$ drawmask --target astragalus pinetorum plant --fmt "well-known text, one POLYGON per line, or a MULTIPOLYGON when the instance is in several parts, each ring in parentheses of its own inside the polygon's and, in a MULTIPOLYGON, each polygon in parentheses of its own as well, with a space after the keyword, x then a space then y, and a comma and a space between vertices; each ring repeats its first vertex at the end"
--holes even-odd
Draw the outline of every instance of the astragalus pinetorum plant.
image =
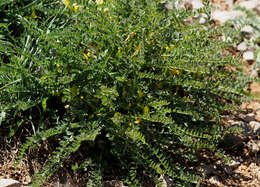
POLYGON ((246 82, 242 75, 239 61, 227 53, 230 44, 219 39, 222 34, 235 40, 236 32, 223 27, 215 28, 210 21, 204 25, 199 25, 196 21, 188 22, 189 18, 200 13, 210 14, 210 9, 207 7, 197 11, 193 11, 183 8, 170 11, 164 9, 160 1, 152 0, 140 0, 56 1, 46 0, 26 1, 5 1, 0 3, 1 10, 0 39, 1 44, 0 91, 1 128, 10 128, 10 139, 24 128, 31 129, 32 134, 24 143, 20 150, 20 160, 31 150, 37 149, 49 141, 56 142, 56 147, 50 151, 50 155, 33 178, 34 186, 40 185, 58 170, 72 155, 81 153, 81 159, 75 160, 71 167, 75 170, 81 170, 89 173, 89 186, 100 186, 105 174, 112 165, 120 170, 119 179, 131 186, 142 186, 145 177, 157 184, 159 176, 166 175, 182 186, 198 182, 200 177, 186 164, 198 161, 196 155, 205 148, 223 159, 225 153, 217 147, 225 130, 220 124, 222 115, 227 111, 233 110, 245 97, 246 82))

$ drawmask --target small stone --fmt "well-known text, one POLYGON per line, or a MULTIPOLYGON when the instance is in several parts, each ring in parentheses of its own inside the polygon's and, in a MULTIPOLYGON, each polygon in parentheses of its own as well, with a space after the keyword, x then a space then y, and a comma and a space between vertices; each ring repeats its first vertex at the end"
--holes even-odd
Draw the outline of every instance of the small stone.
POLYGON ((173 3, 172 3, 166 2, 168 3, 163 3, 163 5, 166 11, 172 11, 173 9, 173 3))
POLYGON ((259 5, 258 5, 254 8, 253 9, 259 17, 260 15, 260 2, 259 5))
POLYGON ((216 174, 216 169, 217 169, 215 165, 203 165, 205 166, 200 166, 198 167, 198 171, 202 173, 204 175, 208 176, 212 174, 216 174))
POLYGON ((239 161, 231 160, 231 163, 229 165, 230 167, 235 168, 239 166, 240 164, 240 162, 239 161))
POLYGON ((237 47, 237 50, 240 51, 245 51, 247 48, 247 44, 244 42, 240 43, 237 47))
POLYGON ((254 113, 250 113, 246 115, 244 119, 244 121, 249 123, 250 122, 255 120, 255 116, 254 113))
POLYGON ((122 181, 115 180, 112 180, 110 181, 105 181, 102 183, 102 187, 123 187, 127 187, 125 186, 124 185, 122 181))
POLYGON ((0 187, 20 187, 23 185, 19 183, 21 182, 11 179, 0 179, 0 187))
POLYGON ((260 123, 256 121, 251 121, 249 124, 250 128, 254 131, 253 132, 258 134, 259 132, 260 134, 260 123))
POLYGON ((260 109, 260 103, 258 102, 251 102, 246 105, 245 106, 246 109, 250 109, 255 111, 260 109))
POLYGON ((250 150, 252 153, 258 153, 260 149, 260 141, 254 140, 250 140, 247 144, 247 146, 250 150))
POLYGON ((243 59, 247 61, 253 61, 254 59, 254 53, 251 51, 247 51, 243 53, 243 59))
POLYGON ((215 176, 212 176, 209 180, 210 183, 218 186, 222 186, 222 185, 220 181, 219 177, 215 176))
POLYGON ((248 1, 243 1, 238 4, 238 5, 247 9, 251 9, 251 10, 258 6, 259 4, 259 0, 252 0, 248 1))
POLYGON ((201 0, 193 0, 191 1, 192 7, 192 8, 196 10, 204 7, 203 2, 202 4, 201 0))
POLYGON ((225 172, 229 175, 232 175, 233 174, 233 170, 230 166, 224 165, 222 167, 225 172))
POLYGON ((253 34, 254 30, 251 26, 247 25, 245 26, 241 29, 241 31, 243 34, 247 34, 248 35, 253 34))
POLYGON ((212 11, 211 15, 211 19, 212 19, 219 22, 221 24, 225 23, 226 21, 240 17, 246 16, 244 15, 246 14, 241 11, 237 11, 229 10, 231 11, 219 10, 214 10, 216 11, 212 11))
POLYGON ((255 113, 255 120, 259 122, 260 122, 260 110, 257 110, 255 113))
POLYGON ((258 70, 253 69, 250 75, 251 77, 256 78, 258 77, 258 70))
POLYGON ((232 42, 232 39, 229 37, 227 37, 223 35, 224 36, 221 36, 222 41, 227 42, 232 42))
POLYGON ((202 17, 200 18, 199 19, 199 24, 203 25, 207 23, 207 19, 203 17, 202 17))
POLYGON ((243 140, 240 136, 233 134, 226 134, 224 137, 223 142, 225 146, 230 147, 238 147, 242 145, 243 145, 243 140))

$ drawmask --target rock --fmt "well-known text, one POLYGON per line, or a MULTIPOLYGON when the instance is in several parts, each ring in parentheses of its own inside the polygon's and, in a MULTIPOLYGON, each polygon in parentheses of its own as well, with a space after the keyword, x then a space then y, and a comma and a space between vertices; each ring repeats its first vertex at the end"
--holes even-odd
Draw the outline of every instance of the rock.
POLYGON ((200 18, 199 19, 199 24, 203 25, 207 23, 207 19, 203 17, 202 17, 200 18))
POLYGON ((233 170, 231 166, 226 165, 222 165, 224 166, 221 166, 224 171, 229 175, 232 175, 233 174, 233 170))
POLYGON ((250 128, 252 129, 254 133, 259 134, 260 134, 260 123, 256 121, 251 121, 249 124, 250 128))
POLYGON ((237 50, 240 51, 245 51, 247 48, 247 44, 244 42, 240 43, 237 47, 237 50))
POLYGON ((260 3, 260 1, 258 0, 251 0, 249 1, 243 1, 238 4, 238 5, 247 9, 251 9, 251 10, 257 7, 260 3))
POLYGON ((217 172, 216 169, 218 168, 214 165, 202 165, 204 166, 200 166, 196 169, 204 175, 207 176, 214 174, 218 173, 217 172))
POLYGON ((212 176, 209 180, 210 183, 218 186, 223 186, 221 182, 220 181, 219 177, 216 176, 212 176))
MULTIPOLYGON (((248 125, 249 124, 242 121, 235 121, 231 123, 230 126, 231 127, 240 127, 242 130, 242 134, 245 136, 253 136, 253 134, 254 134, 252 130, 248 125)), ((229 138, 225 137, 227 136, 231 136, 229 135, 225 135, 224 139, 224 143, 227 145, 228 145, 232 146, 229 141, 230 141, 229 138)), ((231 142, 233 141, 237 141, 236 140, 232 140, 232 139, 231 137, 231 142)), ((243 139, 239 140, 240 141, 243 139)))
POLYGON ((260 4, 258 5, 254 8, 253 9, 259 17, 260 15, 260 4))
POLYGON ((253 69, 251 73, 250 72, 250 77, 257 78, 259 73, 258 74, 258 70, 253 69))
POLYGON ((255 120, 259 122, 260 122, 260 110, 257 110, 255 113, 255 120))
POLYGON ((254 30, 251 26, 247 25, 245 26, 241 29, 241 32, 246 35, 250 35, 253 34, 254 30))
POLYGON ((258 140, 250 140, 247 144, 248 147, 252 153, 258 153, 260 150, 260 141, 258 140))
POLYGON ((115 180, 112 180, 110 181, 105 181, 102 183, 102 187, 123 187, 127 187, 125 186, 124 185, 122 181, 115 180))
POLYGON ((251 110, 256 111, 260 109, 260 103, 258 102, 251 102, 249 103, 248 103, 243 106, 242 107, 246 109, 250 109, 251 110))
POLYGON ((162 5, 165 9, 167 11, 172 11, 173 10, 173 6, 174 6, 172 2, 164 2, 166 3, 162 3, 162 5))
POLYGON ((254 113, 251 113, 247 114, 243 120, 248 123, 252 121, 255 121, 255 117, 254 113))
POLYGON ((0 179, 0 187, 21 187, 22 185, 20 182, 12 179, 0 179))
POLYGON ((242 145, 243 145, 243 140, 239 135, 231 134, 226 134, 224 137, 223 141, 224 145, 224 146, 231 147, 238 147, 242 145))
POLYGON ((247 51, 243 53, 243 59, 247 61, 254 61, 254 53, 251 51, 247 51))
POLYGON ((192 9, 195 9, 196 10, 204 7, 203 2, 202 4, 201 0, 190 0, 185 3, 190 3, 192 7, 192 9))
POLYGON ((214 10, 216 11, 212 11, 211 15, 211 19, 212 19, 219 22, 221 24, 222 24, 231 19, 235 19, 236 18, 246 16, 244 15, 246 14, 241 11, 235 10, 237 11, 231 10, 232 11, 218 10, 214 10))
POLYGON ((223 35, 224 36, 221 36, 222 41, 225 42, 232 42, 232 39, 229 37, 227 37, 223 35))
POLYGON ((239 161, 231 160, 230 164, 228 165, 233 168, 237 168, 241 163, 239 161))

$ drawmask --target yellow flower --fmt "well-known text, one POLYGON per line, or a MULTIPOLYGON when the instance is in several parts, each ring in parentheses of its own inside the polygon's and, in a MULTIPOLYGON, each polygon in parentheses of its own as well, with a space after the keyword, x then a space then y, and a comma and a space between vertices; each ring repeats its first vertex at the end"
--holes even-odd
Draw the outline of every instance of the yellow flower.
POLYGON ((89 51, 86 55, 86 53, 83 53, 84 56, 86 60, 91 56, 91 53, 89 51))
POLYGON ((138 89, 137 91, 139 98, 143 97, 144 95, 141 89, 138 89))
POLYGON ((63 4, 66 6, 69 6, 70 5, 70 1, 68 0, 63 0, 63 4))
POLYGON ((134 122, 135 124, 139 124, 141 121, 141 119, 136 117, 134 122))
POLYGON ((84 99, 84 96, 80 96, 81 99, 84 99))
POLYGON ((38 16, 36 14, 35 8, 32 8, 32 15, 31 13, 32 18, 38 18, 38 16))
POLYGON ((109 12, 109 8, 104 8, 104 13, 105 13, 109 12))
POLYGON ((77 5, 75 2, 73 5, 73 10, 76 14, 80 8, 84 8, 83 7, 82 5, 77 5))
POLYGON ((139 52, 141 48, 141 46, 139 45, 134 47, 136 48, 134 49, 136 49, 134 53, 131 57, 136 56, 139 52))
POLYGON ((103 4, 103 0, 96 0, 97 5, 99 5, 103 4))
POLYGON ((147 106, 146 105, 143 109, 143 113, 149 113, 149 107, 147 106))
POLYGON ((115 112, 114 117, 118 117, 123 115, 122 114, 118 112, 115 112))

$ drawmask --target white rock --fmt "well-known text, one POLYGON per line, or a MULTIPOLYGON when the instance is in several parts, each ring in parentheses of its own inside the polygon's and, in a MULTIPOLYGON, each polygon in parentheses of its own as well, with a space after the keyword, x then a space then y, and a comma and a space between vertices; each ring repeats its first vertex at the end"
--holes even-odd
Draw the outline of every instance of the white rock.
POLYGON ((19 183, 21 182, 11 179, 0 179, 0 187, 19 187, 23 185, 19 183))
POLYGON ((247 45, 246 42, 242 42, 237 46, 237 50, 241 51, 245 51, 247 49, 247 45))
POLYGON ((202 2, 200 1, 202 0, 193 0, 191 1, 192 7, 192 8, 196 10, 197 9, 203 8, 204 6, 202 2))
POLYGON ((166 10, 169 11, 173 10, 173 3, 164 3, 163 5, 166 10))
POLYGON ((256 153, 260 151, 260 141, 254 140, 250 140, 247 144, 247 145, 251 152, 252 151, 254 153, 256 153))
POLYGON ((229 8, 232 8, 234 3, 234 0, 226 0, 226 4, 227 4, 229 8))
POLYGON ((207 19, 203 17, 202 17, 200 18, 199 19, 199 24, 203 25, 207 23, 207 19))
POLYGON ((251 121, 249 124, 250 128, 252 129, 254 133, 259 133, 260 129, 260 123, 256 121, 251 121))
POLYGON ((220 181, 219 177, 215 176, 212 176, 209 180, 210 183, 218 186, 222 186, 222 185, 220 181))
POLYGON ((253 9, 259 5, 260 5, 260 1, 258 0, 252 0, 248 1, 243 1, 238 4, 239 6, 249 9, 253 9))
POLYGON ((254 53, 251 51, 247 51, 243 53, 243 59, 247 61, 253 61, 254 59, 254 53))
POLYGON ((246 115, 244 119, 245 122, 250 122, 255 120, 255 116, 254 113, 250 113, 246 115))
POLYGON ((228 165, 233 168, 234 168, 239 166, 240 164, 240 162, 239 161, 231 160, 231 163, 228 165))
POLYGON ((247 25, 245 26, 241 29, 241 31, 242 33, 250 35, 251 34, 253 34, 254 30, 251 26, 247 25))
POLYGON ((227 37, 223 35, 224 36, 221 36, 222 41, 227 42, 232 42, 232 39, 229 37, 227 37))
POLYGON ((241 12, 243 11, 233 10, 228 11, 222 10, 214 10, 216 11, 212 11, 211 15, 211 19, 216 20, 214 21, 219 21, 220 23, 221 24, 222 24, 231 19, 235 19, 236 18, 245 16, 245 13, 241 12))

